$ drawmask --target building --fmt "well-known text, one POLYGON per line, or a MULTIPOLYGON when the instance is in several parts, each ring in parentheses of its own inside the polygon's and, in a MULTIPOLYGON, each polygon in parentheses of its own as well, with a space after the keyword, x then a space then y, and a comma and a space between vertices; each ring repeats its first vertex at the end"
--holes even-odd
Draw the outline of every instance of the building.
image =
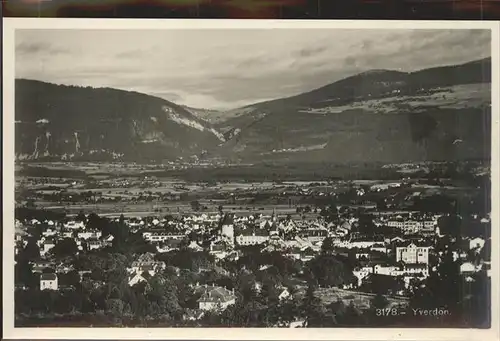
POLYGON ((437 226, 437 219, 423 219, 419 220, 413 219, 404 219, 401 218, 397 219, 387 221, 387 226, 399 229, 406 234, 427 233, 434 233, 437 226))
POLYGON ((150 253, 146 253, 141 255, 137 260, 133 262, 131 268, 129 268, 129 272, 138 274, 142 274, 144 272, 148 272, 152 277, 159 271, 166 268, 165 262, 157 261, 154 258, 154 254, 150 253))
POLYGON ((236 297, 234 293, 234 289, 231 291, 225 288, 217 287, 204 286, 197 289, 197 291, 202 291, 202 296, 198 300, 199 305, 199 309, 207 311, 210 310, 225 310, 229 305, 234 305, 236 301, 236 297))
POLYGON ((300 235, 301 238, 308 241, 309 242, 314 243, 323 241, 328 235, 328 230, 324 228, 319 227, 317 228, 310 228, 305 231, 301 232, 300 235))
POLYGON ((222 229, 221 233, 223 240, 224 240, 230 244, 233 245, 235 240, 234 237, 234 224, 233 219, 234 219, 232 215, 226 214, 223 219, 222 222, 222 229))
POLYGON ((460 273, 466 275, 471 275, 477 272, 481 271, 482 267, 481 265, 476 265, 470 262, 466 262, 460 265, 460 273))
POLYGON ((147 280, 142 274, 138 273, 134 273, 128 277, 128 285, 132 287, 133 286, 139 283, 146 282, 147 282, 147 280))
POLYGON ((415 243, 411 242, 409 244, 401 246, 396 247, 396 262, 402 262, 410 264, 419 264, 417 263, 429 264, 429 254, 431 247, 429 246, 417 246, 415 243))
POLYGON ((258 229, 246 229, 241 231, 240 231, 236 238, 236 242, 240 245, 244 246, 262 244, 268 241, 270 237, 268 230, 258 229))
POLYGON ((477 250, 479 251, 484 247, 485 243, 485 239, 478 237, 469 240, 469 249, 472 250, 477 250))
POLYGON ((286 288, 284 288, 278 297, 279 300, 282 301, 286 300, 291 298, 291 294, 289 290, 286 288))
POLYGON ((181 240, 185 238, 185 234, 178 232, 167 232, 163 230, 151 230, 149 231, 143 232, 143 237, 146 241, 151 242, 162 242, 170 240, 181 240))
POLYGON ((58 290, 58 278, 56 274, 54 273, 42 273, 40 277, 40 290, 58 290))
POLYGON ((40 254, 42 257, 46 255, 51 249, 55 247, 55 241, 52 239, 47 239, 42 242, 42 248, 40 248, 40 254))
POLYGON ((91 239, 98 239, 102 236, 102 232, 98 230, 86 230, 77 233, 77 237, 80 239, 86 239, 84 240, 91 239))
POLYGON ((64 224, 64 228, 67 229, 72 229, 74 230, 79 229, 83 229, 85 228, 85 224, 81 221, 69 221, 65 223, 64 224))

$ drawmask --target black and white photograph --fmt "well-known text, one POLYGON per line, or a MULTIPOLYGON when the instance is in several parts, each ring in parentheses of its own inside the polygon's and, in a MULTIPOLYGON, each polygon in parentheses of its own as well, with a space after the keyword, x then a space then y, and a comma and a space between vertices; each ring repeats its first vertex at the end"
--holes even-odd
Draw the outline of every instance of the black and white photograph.
POLYGON ((260 21, 184 24, 142 20, 143 24, 106 20, 49 23, 43 20, 8 19, 4 57, 12 59, 4 65, 4 255, 10 299, 12 330, 34 330, 41 338, 45 329, 64 328, 64 336, 77 337, 68 327, 84 330, 107 328, 132 330, 190 329, 217 328, 263 328, 299 332, 301 328, 340 330, 459 328, 456 335, 495 329, 497 314, 496 252, 498 193, 498 41, 497 23, 361 23, 323 23, 260 21))

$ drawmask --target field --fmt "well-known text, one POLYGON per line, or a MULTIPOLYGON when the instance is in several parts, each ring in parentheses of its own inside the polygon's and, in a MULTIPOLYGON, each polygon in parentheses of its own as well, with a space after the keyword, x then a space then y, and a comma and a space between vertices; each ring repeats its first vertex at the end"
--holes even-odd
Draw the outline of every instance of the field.
POLYGON ((374 99, 354 102, 348 105, 338 106, 329 106, 325 102, 325 107, 321 108, 305 110, 304 112, 315 114, 340 113, 350 110, 360 110, 380 114, 387 114, 398 113, 406 111, 416 112, 420 109, 435 107, 446 109, 456 109, 479 108, 486 104, 490 103, 490 84, 469 84, 465 85, 460 85, 438 89, 431 94, 408 96, 396 96, 379 99, 374 99))
POLYGON ((380 166, 357 167, 368 174, 374 168, 372 176, 360 179, 334 178, 317 174, 339 171, 346 172, 348 166, 330 165, 324 169, 317 165, 316 177, 299 177, 315 169, 312 165, 288 167, 288 173, 278 173, 277 165, 242 166, 204 169, 193 167, 184 171, 172 169, 160 170, 166 165, 132 165, 102 163, 67 163, 33 164, 17 164, 16 175, 16 203, 23 206, 29 199, 39 208, 75 215, 82 211, 86 213, 94 212, 105 216, 134 216, 190 214, 194 212, 211 214, 218 212, 221 205, 226 210, 240 215, 260 214, 269 215, 273 213, 300 217, 304 214, 296 209, 300 206, 316 206, 322 199, 350 191, 354 188, 372 188, 371 192, 353 197, 359 202, 352 207, 363 207, 362 201, 374 203, 383 198, 402 197, 421 197, 444 194, 454 197, 469 197, 478 191, 476 187, 456 181, 447 180, 438 184, 429 183, 415 174, 411 177, 398 173, 396 169, 384 169, 380 166), (100 173, 99 180, 95 178, 96 171, 100 173), (404 177, 407 185, 401 186, 404 177), (193 202, 197 202, 199 207, 193 207, 193 202), (280 175, 280 179, 268 175, 280 175))

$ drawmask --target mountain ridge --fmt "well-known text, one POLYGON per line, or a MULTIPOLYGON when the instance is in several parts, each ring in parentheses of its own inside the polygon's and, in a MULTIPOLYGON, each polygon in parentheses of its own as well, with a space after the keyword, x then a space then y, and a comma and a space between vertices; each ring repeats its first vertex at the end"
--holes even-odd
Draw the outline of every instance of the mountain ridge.
POLYGON ((236 109, 240 114, 222 121, 221 116, 209 123, 204 116, 213 111, 180 105, 155 96, 125 90, 58 85, 39 81, 22 79, 16 80, 16 156, 18 160, 155 160, 193 157, 259 161, 264 159, 314 161, 334 160, 347 163, 350 159, 389 162, 434 159, 466 158, 472 155, 489 158, 489 148, 491 59, 487 58, 458 65, 440 67, 408 73, 392 70, 373 70, 347 77, 313 90, 289 97, 257 103, 236 109))

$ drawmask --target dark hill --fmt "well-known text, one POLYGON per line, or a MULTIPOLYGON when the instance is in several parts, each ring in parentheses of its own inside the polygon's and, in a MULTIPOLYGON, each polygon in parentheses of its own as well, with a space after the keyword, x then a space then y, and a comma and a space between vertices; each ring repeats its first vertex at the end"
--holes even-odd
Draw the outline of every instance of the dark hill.
POLYGON ((490 158, 491 86, 491 59, 484 59, 460 65, 440 67, 409 73, 385 70, 374 70, 343 79, 315 90, 292 97, 254 104, 241 109, 242 114, 219 124, 219 129, 224 132, 228 141, 216 152, 224 155, 232 155, 236 150, 240 157, 258 160, 264 158, 309 161, 326 161, 335 162, 364 161, 398 162, 479 158, 490 158))
POLYGON ((57 85, 31 80, 17 79, 15 88, 16 108, 15 116, 16 122, 16 154, 19 159, 69 159, 96 160, 127 159, 134 160, 167 159, 201 153, 205 147, 221 143, 217 134, 210 124, 198 118, 180 106, 165 100, 139 93, 106 88, 95 88, 57 85))

